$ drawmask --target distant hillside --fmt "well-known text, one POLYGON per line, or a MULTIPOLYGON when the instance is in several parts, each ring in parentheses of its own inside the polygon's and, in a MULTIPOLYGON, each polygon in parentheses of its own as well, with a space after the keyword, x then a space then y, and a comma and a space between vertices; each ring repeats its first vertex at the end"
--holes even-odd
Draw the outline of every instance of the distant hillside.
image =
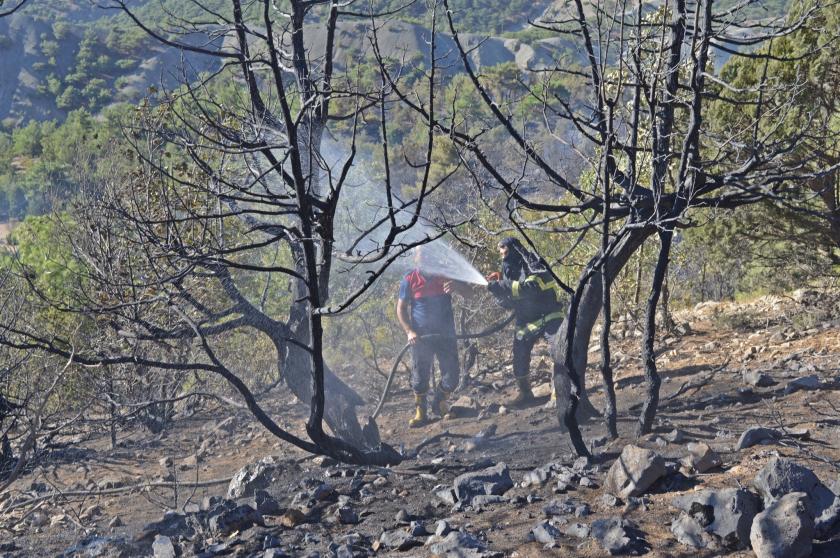
MULTIPOLYGON (((136 28, 117 26, 111 12, 81 8, 67 12, 73 17, 60 17, 53 12, 30 14, 23 11, 0 21, 0 73, 4 78, 0 83, 0 123, 7 129, 32 120, 63 120, 73 109, 84 108, 94 113, 113 103, 136 102, 145 95, 150 87, 175 86, 181 79, 182 68, 189 68, 189 75, 218 68, 218 60, 160 46, 136 28)), ((522 68, 542 68, 551 64, 558 52, 567 47, 558 39, 525 41, 466 32, 462 38, 469 48, 478 47, 471 54, 473 63, 481 67, 511 62, 522 68)), ((426 67, 431 64, 428 41, 429 31, 422 25, 392 19, 379 30, 379 43, 386 56, 410 62, 423 62, 426 67)), ((350 67, 370 56, 367 22, 349 22, 340 26, 336 44, 336 62, 339 67, 350 67)), ((446 57, 441 63, 450 72, 460 71, 461 65, 451 38, 443 33, 438 40, 437 55, 446 57)), ((307 26, 313 53, 324 52, 324 37, 319 24, 307 26)), ((206 43, 208 38, 196 36, 194 42, 206 43)))
MULTIPOLYGON (((182 68, 187 67, 190 74, 217 68, 217 60, 159 46, 117 11, 99 9, 86 0, 35 0, 21 11, 0 21, 0 130, 25 125, 28 120, 63 120, 73 109, 84 108, 94 114, 114 103, 139 101, 152 87, 171 87, 180 81, 182 68)), ((579 54, 563 39, 540 39, 546 33, 528 27, 528 21, 544 13, 549 17, 557 12, 562 0, 451 0, 453 15, 463 33, 462 37, 471 49, 472 63, 483 67, 512 62, 520 68, 541 68, 551 65, 559 53, 579 54)), ((398 19, 392 19, 380 30, 379 41, 384 53, 393 58, 430 65, 426 2, 408 5, 398 19)), ((337 40, 336 63, 351 67, 369 55, 368 22, 356 20, 340 26, 337 40)), ((132 3, 143 20, 156 26, 167 19, 166 11, 188 19, 197 17, 202 11, 193 0, 137 0, 132 3)), ((770 0, 752 4, 748 16, 762 18, 784 15, 790 0, 770 0)), ((445 57, 449 72, 461 71, 451 38, 440 34, 437 53, 445 57)), ((308 28, 314 53, 323 52, 322 24, 313 23, 308 28)), ((401 0, 374 0, 373 7, 379 9, 392 9, 406 4, 401 0)), ((229 10, 228 0, 204 0, 201 5, 211 9, 229 10)), ((207 43, 206 37, 194 37, 193 41, 207 43)), ((722 7, 737 0, 724 0, 722 7)))

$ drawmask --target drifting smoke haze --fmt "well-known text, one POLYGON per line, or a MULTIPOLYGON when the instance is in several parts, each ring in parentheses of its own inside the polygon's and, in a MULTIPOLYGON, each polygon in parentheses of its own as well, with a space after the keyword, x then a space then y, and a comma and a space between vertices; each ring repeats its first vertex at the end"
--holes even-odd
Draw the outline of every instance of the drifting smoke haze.
MULTIPOLYGON (((339 252, 346 251, 357 239, 359 234, 387 215, 387 202, 382 182, 370 176, 367 170, 373 167, 363 156, 357 155, 342 192, 343 219, 337 228, 336 246, 339 252)), ((407 252, 391 265, 389 276, 419 267, 425 274, 440 276, 462 282, 480 285, 487 285, 485 278, 461 253, 441 237, 422 246, 422 260, 418 267, 412 251, 407 252)), ((407 245, 438 236, 441 231, 428 217, 421 215, 416 225, 395 239, 395 245, 407 245)), ((364 254, 383 248, 389 225, 387 219, 383 224, 365 235, 364 239, 355 245, 354 252, 364 254)), ((326 138, 322 143, 322 155, 326 163, 333 169, 339 169, 347 157, 335 141, 326 138)), ((411 208, 397 215, 397 221, 407 222, 411 217, 411 208)), ((363 266, 345 270, 362 274, 363 266)))

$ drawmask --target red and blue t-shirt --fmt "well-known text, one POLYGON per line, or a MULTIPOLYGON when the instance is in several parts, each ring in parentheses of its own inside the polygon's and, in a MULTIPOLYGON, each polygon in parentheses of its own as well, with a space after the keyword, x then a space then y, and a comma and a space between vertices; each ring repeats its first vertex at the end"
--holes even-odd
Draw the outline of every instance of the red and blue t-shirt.
POLYGON ((437 333, 447 335, 455 335, 454 318, 450 295, 444 292, 443 286, 446 279, 442 277, 425 275, 416 269, 405 275, 400 284, 399 299, 410 302, 412 327, 420 334, 437 333))

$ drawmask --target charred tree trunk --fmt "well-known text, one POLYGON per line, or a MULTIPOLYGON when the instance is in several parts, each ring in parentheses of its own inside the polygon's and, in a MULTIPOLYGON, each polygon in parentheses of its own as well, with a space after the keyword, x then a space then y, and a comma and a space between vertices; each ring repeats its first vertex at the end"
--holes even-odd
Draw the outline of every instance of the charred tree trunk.
POLYGON ((660 249, 654 273, 650 295, 647 302, 645 330, 642 350, 645 368, 646 396, 640 416, 637 435, 642 435, 650 432, 656 413, 658 405, 661 382, 656 366, 654 346, 656 330, 656 313, 659 300, 668 266, 673 233, 670 229, 659 233, 660 241, 660 249))
MULTIPOLYGON (((561 425, 565 425, 573 416, 576 421, 591 415, 584 415, 583 411, 595 412, 586 395, 585 382, 585 373, 588 362, 588 349, 593 327, 603 307, 603 287, 602 270, 605 274, 609 286, 630 258, 654 231, 647 228, 631 229, 619 244, 606 259, 601 269, 594 270, 584 282, 578 286, 576 293, 579 302, 573 315, 571 308, 558 333, 555 337, 554 354, 554 383, 557 394, 557 412, 561 425), (572 396, 572 384, 579 386, 576 396, 572 396), (570 376, 569 361, 575 376, 574 381, 570 376), (573 334, 569 335, 570 326, 574 329, 573 334), (571 360, 567 361, 567 354, 571 360), (574 315, 574 320, 569 319, 574 315)), ((590 264, 595 265, 600 258, 596 256, 590 264)))
MULTIPOLYGON (((601 285, 603 294, 601 342, 601 371, 606 399, 603 413, 609 434, 614 439, 618 438, 617 423, 617 408, 613 372, 611 365, 611 355, 609 339, 611 323, 611 306, 610 283, 607 273, 601 273, 601 285)), ((605 216, 604 240, 602 244, 602 250, 606 249, 608 230, 608 220, 605 216)))

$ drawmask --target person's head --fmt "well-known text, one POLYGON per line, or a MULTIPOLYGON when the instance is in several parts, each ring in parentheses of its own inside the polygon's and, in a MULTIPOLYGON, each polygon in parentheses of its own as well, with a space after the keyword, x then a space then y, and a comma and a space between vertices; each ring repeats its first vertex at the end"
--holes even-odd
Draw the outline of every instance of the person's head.
POLYGON ((430 263, 429 252, 425 245, 419 245, 414 248, 413 253, 413 260, 415 267, 419 269, 428 268, 430 263))
POLYGON ((513 237, 506 237, 499 241, 497 246, 500 256, 504 260, 521 259, 524 249, 519 241, 513 237))

